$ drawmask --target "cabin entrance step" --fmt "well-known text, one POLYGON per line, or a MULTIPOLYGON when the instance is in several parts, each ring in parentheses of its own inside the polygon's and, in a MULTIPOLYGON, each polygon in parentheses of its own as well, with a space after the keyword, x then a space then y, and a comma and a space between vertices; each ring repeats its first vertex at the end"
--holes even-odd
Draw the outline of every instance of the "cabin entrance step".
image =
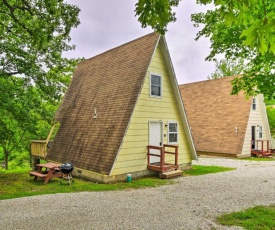
POLYGON ((173 170, 175 171, 164 172, 159 174, 159 177, 163 179, 167 179, 175 177, 181 176, 183 175, 183 171, 181 170, 173 170))

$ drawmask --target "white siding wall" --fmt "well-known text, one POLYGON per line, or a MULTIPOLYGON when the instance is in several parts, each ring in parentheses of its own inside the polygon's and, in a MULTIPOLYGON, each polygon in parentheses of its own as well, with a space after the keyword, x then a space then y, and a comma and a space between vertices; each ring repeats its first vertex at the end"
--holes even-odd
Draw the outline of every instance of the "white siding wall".
POLYGON ((254 126, 256 127, 256 140, 271 140, 269 127, 266 112, 266 108, 264 103, 264 99, 262 95, 258 95, 256 98, 256 110, 252 110, 252 105, 251 108, 248 123, 246 131, 244 143, 243 148, 242 155, 249 155, 251 152, 251 137, 252 139, 251 127, 254 126), (262 126, 262 138, 259 137, 259 126, 262 126))

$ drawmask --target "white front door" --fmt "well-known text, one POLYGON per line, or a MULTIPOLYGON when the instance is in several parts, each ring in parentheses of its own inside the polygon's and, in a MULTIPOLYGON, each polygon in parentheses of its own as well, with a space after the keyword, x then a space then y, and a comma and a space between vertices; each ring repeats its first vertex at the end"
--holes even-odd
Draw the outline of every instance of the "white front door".
MULTIPOLYGON (((149 122, 149 145, 158 146, 162 146, 163 143, 162 138, 162 122, 149 122)), ((150 163, 159 163, 160 161, 160 157, 152 156, 150 158, 150 163)), ((158 150, 152 150, 154 149, 150 150, 151 153, 160 155, 160 151, 158 150)))

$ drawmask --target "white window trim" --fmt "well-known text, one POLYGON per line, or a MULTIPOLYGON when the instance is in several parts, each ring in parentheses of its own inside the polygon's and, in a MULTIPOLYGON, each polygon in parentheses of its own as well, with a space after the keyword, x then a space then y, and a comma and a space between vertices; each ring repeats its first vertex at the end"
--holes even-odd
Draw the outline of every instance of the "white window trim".
POLYGON ((178 144, 179 136, 179 125, 177 121, 168 121, 167 134, 167 140, 168 144, 178 144), (171 133, 177 133, 177 142, 170 142, 169 135, 171 133), (173 124, 176 123, 177 125, 177 132, 170 132, 169 129, 169 124, 173 124))
POLYGON ((149 93, 150 97, 158 98, 162 98, 162 93, 163 95, 162 88, 163 88, 162 77, 160 74, 152 73, 150 73, 149 79, 150 77, 149 84, 149 93), (151 79, 152 75, 159 76, 160 78, 160 96, 154 95, 152 95, 151 88, 151 79))

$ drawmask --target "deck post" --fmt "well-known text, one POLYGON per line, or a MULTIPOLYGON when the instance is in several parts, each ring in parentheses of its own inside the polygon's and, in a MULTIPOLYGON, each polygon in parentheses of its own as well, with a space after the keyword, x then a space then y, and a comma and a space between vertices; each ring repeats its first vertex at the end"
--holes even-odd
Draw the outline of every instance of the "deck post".
POLYGON ((178 146, 175 146, 175 165, 178 165, 178 146))
POLYGON ((40 159, 38 158, 32 158, 32 167, 34 171, 37 171, 38 167, 37 164, 40 164, 40 159))
POLYGON ((164 161, 165 163, 164 154, 164 148, 163 146, 160 150, 160 165, 161 171, 163 171, 164 161))
POLYGON ((150 148, 151 147, 147 146, 147 165, 150 165, 150 148))

